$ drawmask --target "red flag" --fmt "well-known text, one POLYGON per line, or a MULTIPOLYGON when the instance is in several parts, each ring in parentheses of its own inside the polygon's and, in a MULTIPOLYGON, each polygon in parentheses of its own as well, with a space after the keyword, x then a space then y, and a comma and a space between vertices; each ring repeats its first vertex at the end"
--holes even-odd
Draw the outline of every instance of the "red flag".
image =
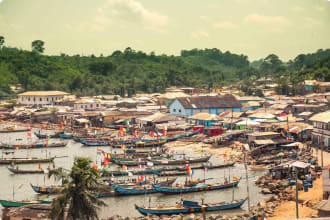
POLYGON ((154 131, 151 131, 150 134, 151 137, 154 137, 154 131))
POLYGON ((41 129, 45 129, 45 126, 43 125, 41 125, 41 129))
POLYGON ((30 131, 29 133, 28 131, 27 136, 31 137, 32 135, 30 131))

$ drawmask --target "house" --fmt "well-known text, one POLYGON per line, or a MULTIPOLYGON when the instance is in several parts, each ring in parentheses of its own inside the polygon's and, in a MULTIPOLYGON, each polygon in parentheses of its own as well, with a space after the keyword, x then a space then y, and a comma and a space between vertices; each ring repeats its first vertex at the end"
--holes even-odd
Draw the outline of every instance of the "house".
POLYGON ((25 92, 18 95, 18 102, 19 104, 32 105, 40 106, 47 105, 53 105, 56 101, 64 98, 68 93, 60 91, 28 91, 30 92, 25 92))
POLYGON ((224 130, 219 126, 209 126, 211 127, 207 127, 203 129, 203 132, 204 134, 210 136, 208 137, 217 136, 223 134, 224 130))
POLYGON ((97 99, 91 99, 83 98, 74 102, 74 109, 77 110, 85 110, 89 111, 99 109, 102 107, 102 103, 101 100, 97 99))
POLYGON ((217 123, 220 119, 220 117, 214 114, 204 113, 198 113, 198 114, 188 117, 188 122, 198 125, 202 125, 206 127, 210 127, 211 126, 215 123, 217 123))
POLYGON ((246 109, 246 111, 259 109, 261 105, 260 104, 259 102, 254 101, 250 101, 246 103, 243 103, 243 107, 245 111, 246 109))
POLYGON ((313 85, 317 84, 317 81, 315 80, 305 80, 304 83, 306 90, 311 91, 313 86, 313 85))
POLYGON ((323 190, 323 199, 328 200, 330 196, 330 166, 328 165, 329 166, 325 166, 322 171, 322 182, 323 188, 322 186, 323 190))
POLYGON ((232 95, 225 95, 223 96, 207 96, 185 97, 177 98, 171 103, 169 108, 170 110, 170 114, 173 115, 187 117, 200 113, 206 113, 218 115, 220 113, 229 110, 235 112, 242 112, 242 106, 240 102, 232 95))
POLYGON ((309 119, 313 124, 312 139, 312 144, 319 147, 322 146, 330 147, 330 111, 326 111, 328 112, 324 112, 316 114, 309 119))
POLYGON ((248 134, 248 142, 251 143, 256 140, 268 140, 280 137, 281 134, 280 133, 272 132, 253 132, 255 133, 248 134))
POLYGON ((323 112, 327 110, 328 108, 329 107, 325 104, 297 104, 292 106, 292 113, 294 114, 298 114, 304 112, 315 112, 313 113, 323 112))
POLYGON ((330 92, 330 82, 319 82, 317 83, 320 87, 320 88, 319 92, 323 93, 330 92))

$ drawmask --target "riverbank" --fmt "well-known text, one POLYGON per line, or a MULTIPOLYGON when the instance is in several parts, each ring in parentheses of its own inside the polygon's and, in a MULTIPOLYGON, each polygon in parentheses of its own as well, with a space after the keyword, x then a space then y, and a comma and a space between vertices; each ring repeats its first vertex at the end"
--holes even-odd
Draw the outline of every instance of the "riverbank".
MULTIPOLYGON (((299 212, 299 218, 309 218, 317 216, 317 211, 311 208, 322 200, 323 187, 322 184, 322 177, 313 182, 313 188, 309 188, 309 192, 299 191, 298 196, 299 201, 309 201, 308 204, 303 205, 300 202, 298 208, 299 212)), ((296 217, 296 205, 295 201, 284 201, 281 205, 276 208, 273 217, 269 218, 271 220, 280 220, 291 219, 296 217)), ((323 156, 323 160, 324 166, 330 165, 330 154, 324 151, 323 156)), ((313 155, 318 157, 320 162, 321 158, 321 151, 318 151, 317 155, 314 148, 313 155)))

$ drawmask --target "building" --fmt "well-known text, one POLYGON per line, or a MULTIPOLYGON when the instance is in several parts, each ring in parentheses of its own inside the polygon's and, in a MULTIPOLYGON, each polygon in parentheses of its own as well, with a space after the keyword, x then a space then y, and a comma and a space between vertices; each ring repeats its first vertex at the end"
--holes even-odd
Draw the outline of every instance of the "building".
POLYGON ((324 112, 316 114, 309 119, 313 124, 312 139, 312 144, 316 146, 323 146, 330 147, 330 111, 326 111, 328 112, 324 112))
POLYGON ((194 115, 198 113, 208 113, 217 115, 222 112, 229 110, 235 112, 242 112, 242 106, 240 102, 232 95, 225 95, 223 96, 207 96, 185 97, 177 98, 171 103, 169 108, 170 110, 170 114, 173 115, 187 117, 194 115))
POLYGON ((17 96, 19 96, 18 101, 19 104, 32 105, 40 106, 47 105, 53 105, 57 100, 61 100, 62 99, 67 95, 69 95, 68 93, 60 91, 30 91, 28 92, 22 93, 17 96))
POLYGON ((97 99, 84 99, 86 98, 78 100, 74 103, 74 109, 77 110, 83 110, 92 111, 97 109, 101 109, 102 105, 101 100, 97 99))
MULTIPOLYGON (((4 220, 52 220, 49 216, 51 211, 51 205, 47 204, 36 204, 32 205, 27 205, 19 207, 13 207, 4 209, 2 216, 4 220)), ((64 218, 65 219, 67 219, 67 213, 66 211, 64 218)))
POLYGON ((330 195, 330 166, 328 165, 329 166, 325 166, 322 171, 322 178, 323 198, 324 200, 328 200, 330 195))
POLYGON ((220 120, 220 117, 214 114, 204 113, 198 113, 198 114, 191 116, 188 118, 188 122, 193 123, 191 124, 202 125, 206 127, 209 127, 216 123, 220 120))

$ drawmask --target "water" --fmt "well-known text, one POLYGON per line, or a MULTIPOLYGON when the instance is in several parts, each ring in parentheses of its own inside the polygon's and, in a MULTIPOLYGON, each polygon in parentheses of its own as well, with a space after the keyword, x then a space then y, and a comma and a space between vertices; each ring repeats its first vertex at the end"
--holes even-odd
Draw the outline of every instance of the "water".
MULTIPOLYGON (((1 178, 0 185, 0 199, 13 199, 13 190, 14 192, 14 200, 35 199, 45 198, 45 196, 41 196, 35 193, 31 188, 30 183, 37 185, 43 185, 60 184, 52 179, 48 179, 42 174, 13 175, 9 172, 6 165, 0 165, 1 178)), ((148 205, 149 201, 149 197, 151 197, 151 206, 163 205, 166 206, 173 205, 181 200, 180 195, 172 195, 153 194, 145 196, 143 195, 138 196, 116 197, 102 198, 108 206, 100 209, 100 217, 103 218, 115 215, 119 215, 132 217, 141 216, 134 208, 134 204, 143 204, 148 205)), ((22 157, 31 156, 35 157, 58 156, 66 156, 68 157, 55 159, 55 163, 56 167, 63 167, 67 169, 71 168, 75 157, 89 157, 91 160, 100 164, 101 156, 97 156, 95 147, 84 147, 81 143, 76 143, 72 140, 69 140, 68 146, 59 148, 20 150, 15 150, 15 157, 22 157)), ((225 201, 232 201, 233 189, 227 189, 187 194, 183 194, 183 199, 199 201, 203 198, 205 203, 225 201)), ((237 176, 243 178, 237 187, 234 188, 234 196, 236 200, 247 197, 246 188, 245 172, 243 164, 237 164, 230 169, 230 176, 237 176)), ((32 138, 28 137, 26 132, 14 133, 0 134, 0 142, 11 143, 27 143, 27 141, 36 141, 39 139, 32 134, 32 138)), ((251 206, 256 205, 264 196, 260 193, 261 189, 254 184, 255 179, 263 173, 257 172, 249 171, 249 181, 251 206)), ((229 169, 213 169, 206 172, 206 178, 214 178, 207 183, 218 182, 223 182, 224 176, 228 177, 229 169)), ((247 202, 239 209, 215 212, 225 214, 242 212, 247 210, 248 204, 247 202)), ((193 179, 204 178, 204 170, 194 170, 193 179)), ((23 169, 38 169, 38 164, 23 164, 18 166, 23 169)), ((215 163, 222 163, 224 158, 218 158, 212 157, 211 161, 215 163)), ((185 182, 185 177, 179 177, 176 183, 185 182)), ((110 147, 98 147, 105 151, 110 152, 110 147)), ((53 164, 42 164, 42 168, 45 169, 53 164)), ((50 141, 61 141, 52 138, 50 141)), ((4 157, 11 157, 11 155, 4 155, 4 157)), ((184 152, 188 154, 193 152, 184 152)))

